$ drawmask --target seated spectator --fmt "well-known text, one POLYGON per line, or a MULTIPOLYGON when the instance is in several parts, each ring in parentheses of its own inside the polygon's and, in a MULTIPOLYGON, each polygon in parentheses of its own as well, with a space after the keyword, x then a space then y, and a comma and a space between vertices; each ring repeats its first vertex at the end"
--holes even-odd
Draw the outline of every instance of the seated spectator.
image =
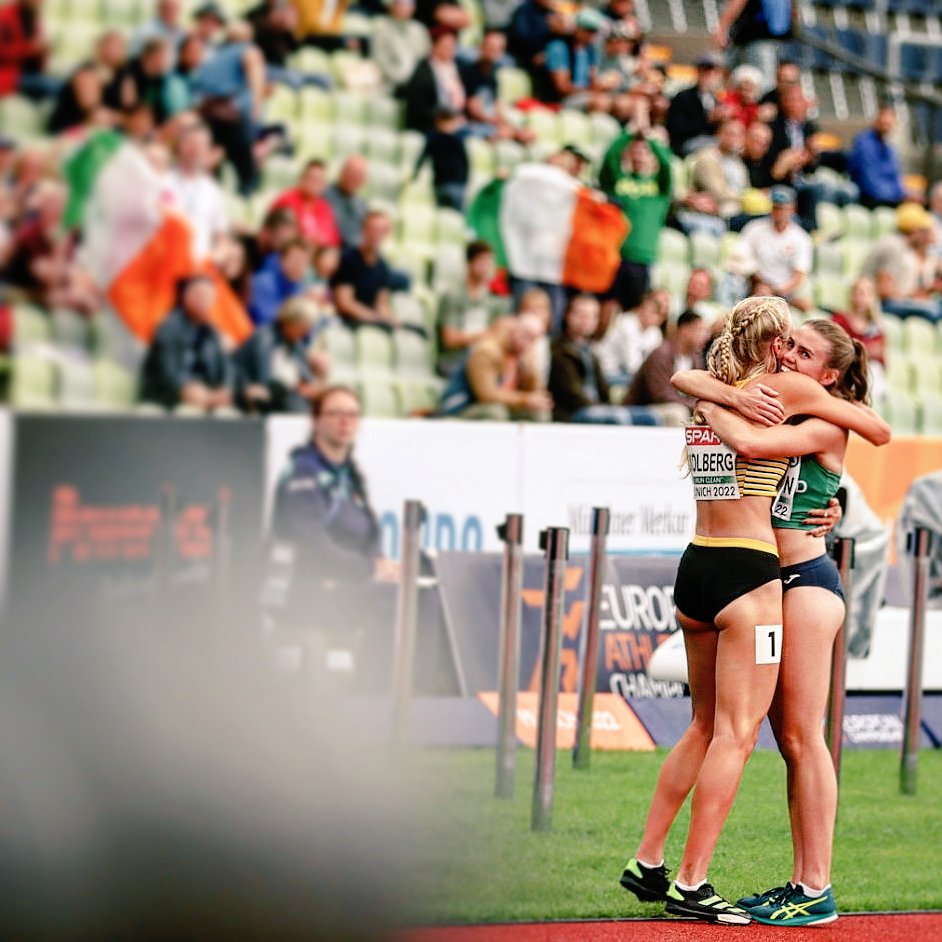
POLYGON ((182 0, 157 0, 154 18, 140 26, 135 32, 131 41, 131 51, 133 55, 137 56, 152 39, 159 39, 166 43, 173 59, 177 49, 185 35, 185 30, 182 25, 181 18, 183 7, 182 0))
POLYGON ((339 247, 341 243, 341 238, 332 207, 325 194, 328 185, 326 163, 319 159, 311 159, 304 165, 296 187, 283 192, 272 204, 272 208, 287 208, 294 213, 300 235, 313 246, 329 245, 339 247))
POLYGON ((362 228, 368 209, 366 202, 359 194, 367 180, 368 164, 364 157, 356 155, 347 158, 342 165, 336 182, 329 186, 324 194, 333 211, 335 220, 339 229, 343 247, 347 248, 356 246, 361 238, 362 228))
POLYGON ((797 63, 787 58, 780 58, 776 67, 776 74, 775 85, 763 95, 760 101, 761 106, 772 105, 772 110, 767 118, 763 116, 763 120, 772 121, 777 114, 786 88, 793 86, 800 85, 801 79, 801 69, 797 63))
POLYGON ((546 334, 549 322, 534 313, 498 318, 482 338, 472 345, 466 362, 453 373, 442 394, 440 415, 479 420, 507 421, 511 420, 549 421, 552 401, 544 386, 534 355, 535 346, 546 334))
POLYGON ((709 338, 709 325, 699 314, 689 311, 681 315, 671 336, 664 340, 643 362, 632 380, 625 402, 633 407, 645 406, 660 424, 680 426, 689 424, 693 401, 679 393, 671 384, 670 379, 675 371, 704 368, 704 349, 709 338))
POLYGON ((371 38, 371 57, 375 61, 388 88, 394 91, 411 77, 419 62, 429 55, 430 41, 428 31, 423 24, 414 19, 415 5, 414 0, 392 0, 389 9, 389 15, 376 17, 371 38))
POLYGON ((174 109, 179 103, 174 101, 171 93, 170 70, 175 57, 167 40, 155 37, 148 40, 137 55, 126 63, 117 73, 113 81, 116 90, 108 97, 116 96, 121 111, 142 104, 150 106, 157 124, 161 125, 175 113, 174 109))
POLYGON ((609 31, 619 29, 632 40, 639 39, 642 35, 641 27, 636 13, 634 0, 609 0, 608 4, 601 10, 609 23, 609 31))
POLYGON ((551 94, 542 99, 551 103, 559 103, 565 107, 597 111, 610 111, 612 103, 608 93, 615 85, 610 76, 600 77, 598 73, 599 50, 596 41, 605 23, 604 17, 596 9, 584 8, 576 14, 572 38, 556 38, 551 40, 546 48, 546 68, 549 73, 551 94))
POLYGON ((666 124, 672 150, 679 156, 685 156, 715 142, 714 135, 723 113, 718 101, 718 96, 722 89, 723 65, 721 58, 709 52, 697 60, 697 80, 696 84, 677 93, 671 101, 667 115, 666 124))
POLYGON ((609 400, 609 388, 590 342, 598 326, 600 310, 599 302, 591 295, 583 294, 571 298, 565 314, 562 333, 552 339, 548 390, 553 402, 553 421, 597 424, 632 425, 631 412, 626 408, 611 404, 609 400))
POLYGON ((833 312, 832 319, 847 332, 852 339, 861 343, 868 351, 870 364, 886 365, 886 342, 882 324, 882 315, 875 283, 869 276, 861 275, 856 279, 851 287, 848 310, 833 312))
MULTIPOLYGON (((310 442, 292 451, 288 470, 281 475, 275 495, 272 523, 272 540, 289 549, 293 564, 285 615, 290 623, 302 628, 340 629, 348 646, 355 613, 335 597, 339 586, 365 586, 374 581, 396 581, 398 566, 382 556, 380 523, 369 501, 364 478, 352 455, 359 430, 361 410, 359 398, 353 389, 335 384, 324 390, 313 402, 314 427, 310 442)), ((364 599, 362 589, 358 587, 357 608, 362 611, 364 599)))
POLYGON ((299 49, 301 44, 297 36, 298 13, 295 5, 287 0, 263 0, 260 4, 250 10, 246 16, 254 31, 254 40, 266 62, 266 73, 269 81, 297 90, 307 86, 329 88, 331 83, 329 77, 292 68, 289 64, 289 57, 299 49))
POLYGON ((416 163, 415 176, 419 174, 423 164, 427 161, 432 165, 433 183, 437 206, 463 211, 470 168, 468 155, 463 137, 458 133, 464 123, 462 115, 448 109, 441 109, 436 112, 434 130, 427 135, 425 145, 416 163))
POLYGON ((469 14, 460 4, 451 0, 416 0, 416 19, 424 25, 430 31, 437 28, 443 28, 452 32, 456 35, 470 25, 471 21, 469 14))
POLYGON ((869 208, 883 206, 896 207, 907 199, 899 153, 890 139, 897 126, 896 112, 891 103, 882 103, 878 111, 873 126, 869 129, 861 132, 854 138, 848 162, 848 173, 860 192, 860 203, 869 208))
POLYGON ((66 203, 66 188, 53 180, 39 180, 25 195, 22 213, 16 211, 15 191, 8 198, 14 220, 5 251, 6 265, 2 275, 4 281, 24 291, 30 298, 47 307, 63 307, 90 313, 97 309, 100 300, 93 283, 76 263, 74 241, 63 229, 63 215, 66 203))
POLYGON ((305 291, 307 286, 311 259, 311 249, 307 242, 299 238, 286 243, 276 257, 272 255, 251 280, 251 294, 248 310, 253 321, 257 326, 273 322, 279 310, 286 301, 305 291))
POLYGON ((213 264, 226 281, 233 293, 239 300, 247 311, 251 298, 252 271, 249 266, 245 243, 228 234, 218 242, 212 257, 213 264))
POLYGON ((643 36, 630 30, 621 21, 612 25, 605 39, 597 70, 601 82, 611 94, 611 113, 620 123, 648 131, 652 126, 663 123, 668 103, 662 94, 663 73, 647 60, 643 36))
POLYGON ((143 363, 140 395, 141 401, 155 403, 169 409, 182 405, 190 406, 209 412, 232 405, 235 375, 232 364, 224 349, 222 340, 211 319, 217 291, 208 275, 196 275, 180 281, 177 306, 164 320, 154 336, 143 363))
POLYGON ((331 281, 337 313, 351 326, 374 324, 390 327, 397 326, 390 305, 390 294, 393 289, 390 268, 381 253, 381 248, 390 231, 389 217, 381 211, 372 211, 367 213, 363 223, 360 246, 344 250, 338 269, 331 281))
POLYGON ((303 297, 295 296, 284 303, 271 323, 261 325, 236 352, 233 358, 237 373, 239 406, 246 411, 265 414, 279 412, 307 413, 314 399, 323 391, 330 364, 327 353, 311 353, 308 348, 319 326, 326 325, 315 303, 303 297))
POLYGON ((808 118, 810 102, 799 85, 784 87, 777 116, 771 124, 772 136, 769 152, 773 165, 773 174, 778 182, 791 186, 796 192, 799 220, 807 232, 816 229, 816 207, 821 195, 819 186, 808 177, 819 164, 819 150, 817 142, 818 125, 808 118))
POLYGON ((711 300, 713 295, 713 277, 708 269, 698 267, 691 270, 686 289, 681 313, 695 313, 703 316, 704 310, 702 305, 711 300))
POLYGON ((310 300, 317 305, 322 317, 335 316, 336 312, 333 300, 333 291, 330 284, 339 266, 342 252, 337 248, 332 246, 323 246, 315 251, 310 284, 305 295, 310 300))
POLYGON ((51 47, 44 30, 42 19, 42 0, 15 0, 0 7, 0 51, 0 96, 16 93, 32 99, 39 99, 56 96, 62 81, 46 73, 46 60, 51 47))
POLYGON ((664 339, 663 328, 667 317, 658 308, 651 291, 643 296, 635 309, 617 314, 612 320, 603 338, 596 343, 595 350, 607 381, 611 386, 627 386, 645 358, 659 346, 664 339))
POLYGON ((536 139, 534 133, 528 128, 516 126, 509 118, 498 97, 498 72, 506 57, 506 38, 504 33, 489 29, 484 35, 475 60, 462 64, 459 68, 466 96, 467 133, 489 139, 514 139, 526 145, 536 139))
POLYGON ((493 250, 488 243, 481 241, 470 242, 466 250, 467 272, 463 285, 446 292, 441 298, 438 315, 439 337, 439 351, 438 368, 441 375, 448 376, 458 368, 468 348, 481 339, 498 317, 509 313, 509 300, 491 293, 490 287, 495 271, 493 250))
POLYGON ((754 65, 739 65, 731 74, 727 90, 719 96, 719 102, 725 108, 727 119, 739 120, 747 130, 757 121, 769 121, 775 118, 775 107, 760 105, 759 100, 763 80, 761 72, 754 65))
POLYGON ((508 30, 508 51, 516 60, 519 67, 527 71, 533 80, 534 96, 542 101, 549 91, 549 79, 546 67, 546 50, 549 43, 556 37, 572 35, 574 22, 559 9, 553 0, 522 0, 513 12, 508 30))
MULTIPOLYGON (((228 19, 226 12, 221 5, 214 0, 207 0, 193 10, 193 31, 203 42, 207 47, 212 49, 219 43, 220 35, 227 25, 228 19)), ((228 41, 233 41, 230 36, 228 41)), ((242 24, 243 28, 248 24, 242 24)), ((244 35, 249 36, 247 31, 244 35)))
POLYGON ((212 140, 206 126, 198 122, 184 127, 177 137, 175 149, 175 163, 169 175, 168 182, 177 207, 186 217, 194 231, 193 248, 197 261, 210 256, 218 240, 229 231, 228 213, 222 189, 211 173, 213 162, 212 140))
POLYGON ((250 195, 258 183, 258 169, 255 147, 261 128, 260 124, 266 90, 266 66, 261 52, 251 40, 251 26, 238 21, 228 28, 225 42, 204 59, 191 75, 191 89, 200 112, 210 129, 215 143, 222 149, 236 173, 241 195, 250 195))
POLYGON ((404 100, 405 111, 404 122, 407 129, 428 133, 434 129, 434 115, 440 109, 449 109, 463 114, 466 97, 455 59, 457 40, 456 34, 445 27, 439 26, 433 29, 431 35, 431 48, 428 56, 420 61, 406 83, 399 88, 399 95, 404 100))
POLYGON ((772 130, 768 125, 760 121, 754 121, 746 130, 742 154, 742 159, 747 171, 750 187, 760 190, 767 191, 781 180, 775 178, 773 169, 774 161, 770 150, 772 139, 772 130))
POLYGON ((49 134, 73 133, 86 128, 100 115, 103 101, 102 81, 98 71, 93 64, 86 64, 78 67, 61 88, 47 123, 47 130, 49 134))
POLYGON ((100 35, 95 44, 92 63, 98 73, 104 92, 104 104, 115 111, 121 107, 117 98, 109 101, 108 88, 127 62, 127 43, 124 33, 116 29, 109 29, 100 35))
POLYGON ((938 277, 938 259, 929 253, 932 236, 932 220, 930 214, 918 203, 902 203, 897 210, 897 232, 884 235, 869 252, 863 263, 862 272, 874 280, 883 311, 902 317, 913 315, 927 318, 935 322, 942 316, 939 303, 933 296, 938 277))
POLYGON ((686 208, 678 211, 677 218, 688 234, 698 231, 704 231, 720 237, 729 229, 736 231, 749 220, 742 214, 742 197, 749 185, 748 172, 740 156, 744 140, 744 127, 740 121, 731 119, 723 122, 719 127, 716 144, 705 147, 699 151, 691 172, 690 191, 684 202, 686 208))
POLYGON ((809 234, 794 221, 795 203, 795 192, 788 187, 776 186, 771 193, 771 217, 752 220, 742 229, 742 239, 755 261, 758 276, 770 285, 772 294, 782 297, 792 305, 802 310, 812 307, 807 292, 808 284, 807 280, 812 268, 813 246, 809 234))
POLYGON ((245 247, 248 267, 251 272, 259 271, 268 258, 273 254, 279 253, 288 242, 299 238, 298 226, 294 213, 286 207, 268 210, 256 234, 243 237, 243 243, 245 247))

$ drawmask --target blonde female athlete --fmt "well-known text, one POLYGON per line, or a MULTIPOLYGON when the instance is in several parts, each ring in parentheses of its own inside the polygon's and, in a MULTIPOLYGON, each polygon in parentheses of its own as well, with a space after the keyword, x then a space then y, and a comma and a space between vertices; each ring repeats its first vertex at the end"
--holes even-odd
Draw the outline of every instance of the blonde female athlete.
MULTIPOLYGON (((782 656, 777 687, 769 717, 781 752, 786 762, 794 857, 792 877, 785 885, 738 901, 756 921, 776 925, 821 925, 837 920, 837 908, 830 882, 831 853, 837 802, 837 781, 822 729, 829 691, 831 656, 834 639, 844 619, 843 591, 837 570, 807 514, 826 505, 838 490, 848 438, 848 431, 815 417, 798 424, 759 429, 740 415, 709 401, 700 401, 698 410, 725 443, 747 461, 801 454, 792 460, 772 507, 772 522, 781 559, 784 625, 782 656)), ((865 404, 869 397, 868 355, 861 342, 852 340, 840 326, 828 320, 811 320, 796 330, 780 358, 781 368, 809 376, 837 398, 865 404)), ((686 373, 677 384, 711 401, 725 398, 726 388, 708 374, 686 373)))
MULTIPOLYGON (((684 633, 693 716, 691 724, 662 767, 638 852, 626 865, 621 884, 644 900, 665 899, 668 913, 722 924, 745 924, 753 919, 748 912, 720 897, 706 879, 709 862, 737 790, 745 763, 754 746, 760 725, 771 704, 777 681, 782 641, 782 585, 771 517, 772 501, 789 462, 786 458, 746 460, 737 457, 706 425, 687 428, 688 457, 697 505, 696 534, 680 561, 674 595, 678 621, 684 633), (689 791, 693 790, 690 827, 675 881, 668 881, 662 857, 669 830, 689 791)), ((785 416, 814 415, 856 431, 876 444, 889 440, 888 426, 867 409, 833 398, 816 382, 797 373, 772 374, 791 330, 788 305, 780 298, 761 297, 742 300, 729 314, 725 329, 711 348, 710 373, 728 385, 754 386, 759 380, 776 391, 785 416)))

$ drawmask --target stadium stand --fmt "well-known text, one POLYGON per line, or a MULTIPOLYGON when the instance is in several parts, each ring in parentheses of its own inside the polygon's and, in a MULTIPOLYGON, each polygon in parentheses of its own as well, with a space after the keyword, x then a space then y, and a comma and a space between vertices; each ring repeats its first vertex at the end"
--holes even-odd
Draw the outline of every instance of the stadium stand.
MULTIPOLYGON (((359 218, 368 204, 389 213, 393 234, 383 250, 395 281, 387 304, 390 321, 352 331, 327 319, 312 329, 312 348, 330 357, 330 371, 320 380, 351 382, 362 392, 367 414, 402 415, 433 413, 444 380, 436 373, 439 298, 464 278, 464 246, 476 235, 463 213, 437 206, 433 168, 415 168, 426 137, 403 128, 403 106, 368 55, 376 8, 346 6, 336 32, 292 39, 282 62, 270 50, 274 37, 238 31, 256 13, 239 0, 224 3, 229 20, 222 35, 193 38, 194 60, 175 41, 194 34, 189 16, 161 25, 149 0, 18 0, 4 6, 6 23, 22 9, 39 9, 40 45, 0 77, 0 304, 8 310, 12 333, 0 364, 10 405, 19 409, 113 410, 135 408, 137 364, 154 326, 171 308, 145 314, 114 297, 114 272, 88 261, 102 203, 93 203, 101 178, 87 181, 92 205, 83 220, 70 214, 80 181, 75 162, 110 126, 152 159, 156 179, 170 180, 181 129, 200 114, 214 132, 214 174, 221 186, 222 204, 212 209, 209 183, 177 183, 176 206, 193 223, 213 228, 213 250, 189 265, 216 268, 217 285, 233 308, 216 321, 231 348, 246 338, 238 316, 245 286, 263 259, 251 246, 276 195, 295 185, 308 159, 324 159, 330 180, 337 181, 348 157, 366 157, 366 180, 324 196, 333 212, 359 218), (259 174, 255 188, 237 187, 235 147, 249 127, 259 174), (141 74, 141 43, 155 36, 175 37, 158 77, 141 74), (229 49, 262 50, 268 61, 267 90, 256 89, 249 67, 224 58, 229 49), (48 134, 49 115, 71 94, 72 123, 64 133, 48 134), (92 63, 92 80, 77 95, 65 85, 82 63, 92 63), (117 62, 106 60, 101 39, 112 32, 125 44, 117 62), (61 196, 38 200, 45 180, 65 180, 72 189, 61 196)), ((848 197, 847 157, 854 135, 870 126, 885 95, 896 102, 904 170, 927 169, 918 149, 942 127, 942 114, 901 96, 899 89, 928 92, 942 80, 942 15, 930 0, 821 0, 799 6, 804 36, 779 43, 779 56, 800 66, 799 82, 829 149, 782 179, 815 197, 814 263, 806 293, 823 316, 849 305, 849 288, 877 241, 897 230, 893 206, 868 209, 848 197), (822 41, 891 74, 905 84, 892 87, 818 46, 822 41)), ((570 95, 561 101, 546 90, 546 76, 514 48, 491 78, 468 79, 484 29, 484 14, 476 0, 463 0, 470 24, 459 34, 457 63, 437 63, 439 106, 455 108, 468 118, 466 210, 496 175, 505 178, 524 162, 542 162, 570 146, 587 160, 578 167, 581 184, 595 187, 602 158, 624 127, 600 106, 598 80, 573 58, 570 95)), ((669 99, 698 78, 694 63, 716 24, 717 4, 637 2, 630 22, 605 21, 624 50, 605 62, 607 81, 619 81, 629 100, 621 115, 658 138, 669 99)), ((880 321, 886 341, 887 391, 879 406, 900 431, 939 433, 942 387, 940 327, 929 320, 884 315, 880 321)), ((738 242, 735 232, 720 238, 701 228, 682 232, 672 210, 659 236, 649 284, 670 292, 675 313, 681 311, 690 268, 705 267, 713 276, 715 295, 703 310, 716 313, 726 263, 738 242)), ((695 155, 671 158, 674 207, 688 198, 695 155)), ((311 268, 304 289, 316 292, 324 319, 331 315, 329 278, 311 268)), ((934 179, 906 174, 907 197, 928 201, 934 179)), ((938 277, 926 286, 938 307, 938 277)), ((575 7, 560 5, 572 29, 575 7)), ((942 215, 932 225, 942 234, 942 215)))

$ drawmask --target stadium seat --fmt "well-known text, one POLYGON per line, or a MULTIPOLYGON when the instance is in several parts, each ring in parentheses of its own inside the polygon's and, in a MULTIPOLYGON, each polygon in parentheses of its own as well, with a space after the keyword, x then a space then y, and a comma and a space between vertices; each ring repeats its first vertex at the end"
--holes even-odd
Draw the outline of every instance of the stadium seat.
POLYGON ((58 344, 64 347, 83 350, 88 350, 90 335, 88 320, 77 312, 66 309, 54 309, 51 314, 53 336, 58 344))
POLYGON ((910 357, 917 357, 934 356, 937 351, 938 334, 934 325, 927 320, 919 317, 909 317, 902 320, 903 346, 910 357))
POLYGON ((311 121, 323 123, 330 123, 334 118, 334 110, 333 101, 330 94, 318 88, 307 86, 301 90, 300 116, 305 123, 311 121))
POLYGON ((524 149, 521 145, 514 141, 508 140, 498 140, 494 146, 496 169, 498 172, 502 170, 507 171, 511 171, 514 167, 525 159, 526 154, 524 149))
POLYGON ((399 134, 399 145, 398 162, 400 167, 409 174, 413 172, 419 156, 424 146, 425 140, 424 136, 417 132, 411 131, 404 131, 399 134))
POLYGON ((364 415, 371 417, 384 418, 395 418, 403 414, 398 389, 389 381, 380 381, 368 380, 359 383, 359 390, 364 415))
POLYGON ((389 373, 392 369, 393 359, 393 343, 391 333, 383 327, 365 325, 356 329, 355 333, 357 357, 357 363, 361 374, 377 375, 389 373))
POLYGON ((410 382, 406 381, 398 384, 403 414, 407 416, 418 414, 429 414, 436 411, 440 397, 440 386, 430 383, 410 382))
POLYGON ((403 292, 394 292, 391 297, 391 305, 395 318, 401 323, 425 327, 425 317, 422 304, 415 295, 403 292))
POLYGON ((896 231, 896 211, 889 207, 877 207, 871 213, 871 218, 873 227, 872 234, 873 239, 877 239, 886 234, 891 233, 896 231))
POLYGON ((567 108, 563 108, 559 113, 559 141, 564 144, 572 144, 582 147, 590 145, 592 141, 591 127, 587 115, 582 112, 567 108))
POLYGON ((497 74, 498 94, 498 100, 503 103, 512 105, 523 99, 531 98, 532 94, 532 85, 530 77, 524 70, 511 67, 505 67, 498 70, 497 74))
POLYGON ((368 128, 366 139, 366 154, 371 162, 378 160, 393 165, 397 163, 400 149, 399 136, 396 131, 386 128, 368 128))
POLYGON ((298 146, 299 155, 304 160, 316 157, 323 159, 328 159, 332 156, 334 148, 334 137, 332 125, 305 118, 300 127, 298 146))
POLYGON ((813 296, 815 305, 823 309, 833 311, 844 310, 847 304, 849 287, 846 279, 839 275, 819 274, 813 280, 813 296))
POLYGON ((651 284, 653 289, 666 289, 674 296, 682 297, 685 291, 690 272, 689 265, 678 262, 665 261, 659 262, 652 266, 651 275, 651 284))
POLYGON ((88 410, 94 408, 97 402, 94 373, 92 363, 84 358, 66 356, 61 359, 58 370, 59 380, 59 402, 65 408, 73 411, 80 410, 88 410))
MULTIPOLYGON (((303 72, 325 75, 329 75, 332 69, 330 56, 321 49, 311 46, 305 46, 293 55, 290 60, 291 67, 303 72)), ((304 90, 305 93, 317 93, 326 97, 324 93, 309 87, 304 90)), ((302 97, 308 97, 304 93, 302 97)))
POLYGON ((427 283, 429 275, 429 263, 435 252, 435 247, 431 242, 425 243, 412 243, 398 242, 391 245, 387 251, 388 259, 394 266, 407 272, 413 280, 413 290, 419 285, 427 283))
POLYGON ((919 410, 915 401, 910 394, 891 388, 887 390, 880 408, 881 413, 890 425, 894 433, 898 435, 918 435, 920 424, 919 410))
POLYGON ((130 408, 135 403, 137 382, 133 375, 117 363, 107 360, 97 360, 93 365, 94 382, 96 398, 99 402, 117 409, 130 408))
POLYGON ((942 436, 942 395, 936 394, 925 394, 921 397, 920 406, 920 421, 919 426, 923 435, 942 436))
POLYGON ((909 359, 902 355, 897 355, 888 359, 886 374, 887 384, 891 389, 908 393, 913 390, 913 371, 909 359))
POLYGON ((31 344, 48 342, 51 338, 51 325, 49 317, 39 308, 29 304, 16 304, 13 309, 13 342, 15 346, 21 348, 31 344))
POLYGON ((868 241, 848 237, 840 242, 843 249, 845 261, 845 271, 852 280, 860 273, 864 261, 872 248, 872 244, 868 241))
POLYGON ((465 252, 459 245, 441 245, 437 248, 433 261, 433 283, 440 291, 460 286, 465 276, 466 270, 465 252))
POLYGON ((289 157, 276 154, 269 157, 263 164, 262 170, 263 174, 263 188, 271 190, 282 191, 295 185, 301 170, 301 163, 289 157))
POLYGON ((357 372, 357 357, 354 330, 341 323, 331 325, 317 341, 323 340, 323 348, 330 357, 330 368, 329 375, 331 382, 338 382, 349 381, 357 372))
POLYGON ((368 132, 362 125, 354 124, 337 124, 334 128, 334 141, 333 156, 337 159, 342 161, 348 157, 363 154, 368 136, 368 132))
POLYGON ((845 223, 845 231, 848 239, 869 240, 872 232, 872 224, 869 211, 864 207, 858 204, 849 204, 843 208, 845 223))
POLYGON ((900 55, 899 66, 902 77, 910 81, 919 82, 932 81, 934 69, 930 60, 930 48, 926 45, 903 42, 900 48, 900 55))
POLYGON ((715 269, 720 266, 722 250, 721 240, 710 233, 699 231, 691 234, 689 238, 690 254, 690 259, 692 266, 710 269, 715 269))
POLYGON ((904 347, 903 324, 903 320, 895 315, 887 314, 883 314, 881 322, 888 349, 895 351, 902 351, 904 347))
POLYGON ((464 215, 458 211, 447 208, 439 208, 436 213, 435 238, 439 244, 445 243, 462 247, 466 244, 467 232, 467 226, 464 215))
POLYGON ((914 394, 920 398, 927 394, 942 394, 942 368, 937 359, 933 358, 921 358, 912 360, 910 364, 914 394))
POLYGON ((297 92, 283 85, 275 85, 271 94, 266 103, 266 120, 273 122, 282 122, 294 127, 301 119, 301 100, 297 92))
POLYGON ((55 364, 47 359, 19 354, 12 359, 12 376, 10 392, 10 404, 17 409, 50 409, 56 407, 57 389, 57 372, 55 364))
POLYGON ((430 341, 411 330, 398 330, 395 335, 395 369, 397 377, 413 379, 418 378, 428 381, 433 375, 432 348, 430 341))
POLYGON ((591 140, 593 144, 600 146, 603 150, 607 149, 611 144, 621 133, 622 129, 617 120, 607 114, 601 113, 593 113, 590 117, 591 140))
POLYGON ((334 119, 339 124, 362 126, 366 124, 367 114, 367 101, 364 96, 350 92, 338 92, 333 94, 334 110, 334 119))
POLYGON ((378 200, 391 204, 391 218, 396 218, 395 205, 399 200, 402 189, 402 177, 398 167, 390 164, 373 160, 370 165, 366 188, 372 198, 371 202, 378 200))
POLYGON ((844 275, 845 257, 841 245, 833 242, 822 242, 815 247, 814 270, 815 275, 823 275, 840 276, 844 275))
POLYGON ((819 232, 825 237, 834 237, 844 233, 844 218, 839 207, 831 203, 822 201, 817 204, 816 211, 816 220, 819 232))
POLYGON ((466 147, 472 174, 478 174, 489 179, 493 175, 495 167, 495 158, 493 146, 490 142, 482 138, 471 137, 466 140, 466 147))
POLYGON ((399 102, 390 96, 382 95, 375 95, 370 97, 367 106, 367 122, 372 129, 385 128, 392 130, 399 130, 401 123, 401 110, 399 102))
POLYGON ((533 108, 527 114, 527 124, 540 141, 548 142, 556 146, 560 140, 560 131, 558 117, 556 113, 543 108, 533 108))
POLYGON ((410 245, 430 246, 435 242, 436 224, 436 209, 432 207, 425 207, 416 205, 410 207, 408 212, 402 214, 399 224, 399 238, 401 242, 410 245))
POLYGON ((688 265, 690 258, 690 247, 687 236, 683 233, 675 229, 664 227, 659 233, 657 257, 658 262, 676 262, 688 265))

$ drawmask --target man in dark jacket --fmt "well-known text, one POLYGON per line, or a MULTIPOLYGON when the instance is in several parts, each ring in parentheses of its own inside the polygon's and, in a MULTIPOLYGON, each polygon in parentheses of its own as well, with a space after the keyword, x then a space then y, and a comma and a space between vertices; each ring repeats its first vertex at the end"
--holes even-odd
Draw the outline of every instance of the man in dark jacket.
POLYGON ((673 153, 683 157, 714 142, 713 137, 722 115, 717 104, 717 96, 722 80, 722 63, 719 57, 713 54, 705 54, 697 60, 698 75, 696 84, 677 93, 671 101, 666 119, 666 125, 673 153))
POLYGON ((597 358, 591 348, 591 339, 598 327, 599 315, 599 303, 592 295, 582 294, 572 298, 565 313, 562 333, 553 340, 551 346, 551 361, 548 390, 553 400, 553 420, 559 422, 626 425, 633 424, 630 410, 609 403, 609 387, 603 375, 597 358))
POLYGON ((166 317, 156 333, 143 363, 140 400, 171 408, 181 405, 191 406, 208 412, 231 406, 233 397, 234 369, 223 347, 219 333, 213 325, 212 314, 217 292, 212 281, 207 275, 195 275, 180 281, 178 306, 166 317))
POLYGON ((305 413, 323 388, 329 365, 327 354, 309 352, 314 335, 327 326, 327 320, 321 318, 316 304, 307 298, 296 296, 283 303, 273 323, 260 326, 233 356, 238 373, 238 397, 240 407, 247 411, 264 413, 281 412, 305 413))
POLYGON ((434 130, 434 118, 437 111, 444 108, 463 113, 466 101, 466 96, 456 62, 457 35, 445 26, 436 26, 431 32, 432 46, 428 57, 420 61, 412 75, 397 92, 405 104, 405 127, 427 134, 434 130))

